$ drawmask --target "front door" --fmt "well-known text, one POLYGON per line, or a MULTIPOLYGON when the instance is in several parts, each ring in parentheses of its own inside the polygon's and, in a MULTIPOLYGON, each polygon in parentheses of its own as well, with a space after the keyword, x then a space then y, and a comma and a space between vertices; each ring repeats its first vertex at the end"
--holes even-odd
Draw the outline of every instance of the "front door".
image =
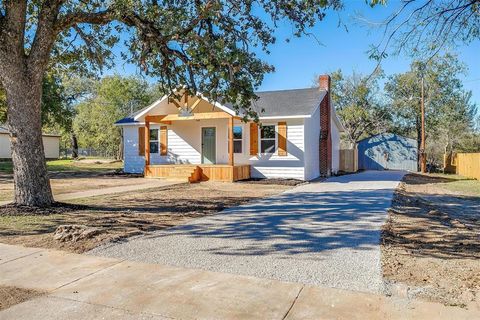
POLYGON ((202 164, 215 164, 216 162, 216 128, 214 127, 205 127, 203 128, 202 129, 202 164))

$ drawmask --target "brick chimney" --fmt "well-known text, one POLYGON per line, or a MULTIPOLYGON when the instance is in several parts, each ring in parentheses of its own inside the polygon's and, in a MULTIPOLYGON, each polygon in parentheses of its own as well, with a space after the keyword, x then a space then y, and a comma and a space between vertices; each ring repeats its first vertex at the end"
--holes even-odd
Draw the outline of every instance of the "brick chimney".
POLYGON ((331 79, 329 75, 320 75, 319 78, 319 89, 322 91, 328 91, 320 104, 320 132, 319 155, 319 167, 321 176, 330 176, 332 167, 332 150, 331 127, 331 110, 330 95, 331 79))

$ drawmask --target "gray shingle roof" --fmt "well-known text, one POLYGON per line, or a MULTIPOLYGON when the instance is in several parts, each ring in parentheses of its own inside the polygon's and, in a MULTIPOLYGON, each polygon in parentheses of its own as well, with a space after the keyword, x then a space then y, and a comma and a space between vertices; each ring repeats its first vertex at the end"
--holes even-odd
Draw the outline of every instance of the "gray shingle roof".
MULTIPOLYGON (((260 117, 271 117, 294 116, 306 116, 311 115, 318 106, 326 94, 326 90, 321 90, 317 88, 306 88, 304 89, 295 89, 272 91, 257 92, 255 94, 260 98, 252 103, 252 108, 258 113, 260 117)), ((146 109, 144 108, 131 115, 116 122, 116 124, 135 123, 134 117, 146 109)), ((233 109, 231 105, 225 104, 226 107, 233 109)))
POLYGON ((318 106, 326 94, 326 90, 321 90, 317 88, 308 88, 304 89, 298 89, 274 91, 257 92, 256 95, 260 98, 252 103, 254 110, 257 111, 260 117, 284 116, 311 115, 318 106))

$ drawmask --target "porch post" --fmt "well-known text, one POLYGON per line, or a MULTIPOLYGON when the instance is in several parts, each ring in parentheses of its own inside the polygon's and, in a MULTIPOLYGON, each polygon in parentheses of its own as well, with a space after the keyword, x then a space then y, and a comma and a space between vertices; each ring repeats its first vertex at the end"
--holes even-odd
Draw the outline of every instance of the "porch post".
POLYGON ((233 136, 233 128, 234 120, 233 116, 229 118, 229 141, 229 164, 230 166, 234 166, 234 152, 233 147, 234 149, 233 136))
POLYGON ((145 123, 145 166, 149 166, 150 164, 150 126, 150 122, 146 120, 145 123))

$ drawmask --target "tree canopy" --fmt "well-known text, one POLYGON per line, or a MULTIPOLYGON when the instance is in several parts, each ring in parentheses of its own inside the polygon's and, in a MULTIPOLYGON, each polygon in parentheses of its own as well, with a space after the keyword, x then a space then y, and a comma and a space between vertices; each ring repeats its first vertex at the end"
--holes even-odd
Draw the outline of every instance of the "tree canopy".
MULTIPOLYGON (((226 1, 213 0, 201 1, 177 0, 171 1, 112 0, 68 1, 0 1, 0 24, 6 27, 13 27, 15 17, 19 23, 25 22, 26 35, 22 48, 33 63, 86 75, 94 73, 113 63, 112 47, 122 39, 129 51, 120 53, 126 61, 137 64, 145 73, 157 79, 169 91, 179 86, 187 86, 194 94, 197 90, 213 97, 220 97, 237 106, 249 110, 254 90, 261 82, 265 73, 273 70, 272 66, 260 60, 252 49, 256 46, 268 51, 268 45, 276 41, 273 31, 277 24, 291 22, 294 28, 294 35, 300 35, 324 17, 327 9, 338 9, 342 6, 340 0, 288 1, 242 1, 238 0, 226 1)), ((8 39, 0 35, 0 44, 8 39)), ((0 50, 10 48, 2 45, 0 50)))
POLYGON ((357 73, 347 76, 344 75, 341 70, 332 73, 332 90, 331 94, 333 104, 340 119, 345 129, 345 138, 351 146, 361 139, 378 132, 385 131, 387 125, 389 120, 389 114, 379 98, 379 90, 378 81, 382 74, 378 73, 371 77, 365 76, 357 73))
POLYGON ((149 86, 146 81, 136 77, 121 77, 117 75, 113 76, 109 76, 94 82, 92 90, 88 96, 76 106, 76 115, 73 128, 78 138, 79 146, 85 148, 93 148, 100 152, 111 157, 120 157, 121 137, 119 128, 115 127, 114 123, 118 120, 148 105, 155 100, 159 98, 161 94, 155 86, 149 86))
POLYGON ((471 93, 464 89, 460 77, 466 70, 464 66, 456 56, 448 54, 434 58, 427 63, 416 61, 412 63, 409 71, 391 76, 385 85, 385 90, 388 97, 393 117, 393 124, 397 133, 415 137, 420 141, 421 127, 420 97, 421 89, 421 79, 424 78, 425 88, 425 103, 427 150, 430 162, 440 163, 444 153, 460 149, 462 144, 473 134, 476 111, 476 106, 470 101, 471 93))

